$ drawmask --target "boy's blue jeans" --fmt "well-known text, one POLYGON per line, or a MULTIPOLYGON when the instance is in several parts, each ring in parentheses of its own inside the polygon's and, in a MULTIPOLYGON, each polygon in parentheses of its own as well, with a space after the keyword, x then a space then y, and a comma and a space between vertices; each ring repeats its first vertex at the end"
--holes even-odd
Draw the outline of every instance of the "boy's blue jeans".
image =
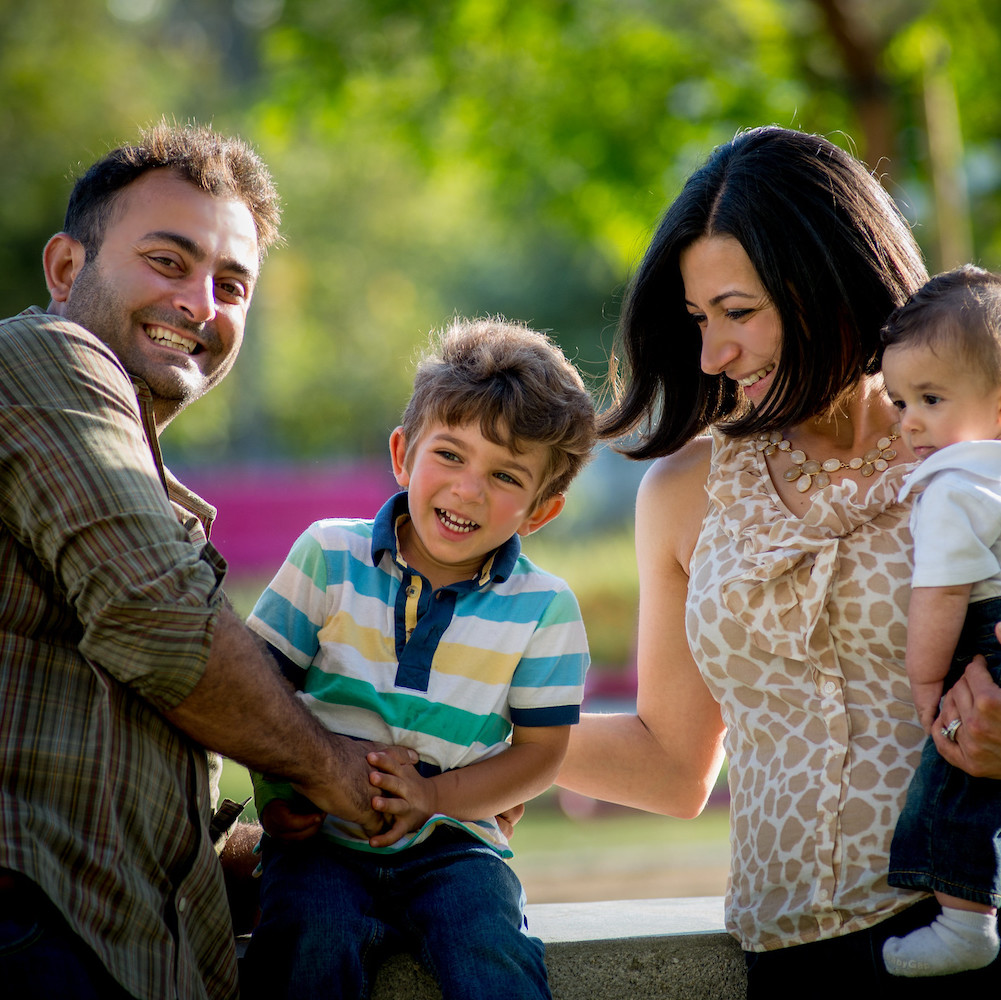
MULTIPOLYGON (((1001 780, 973 777, 943 761, 930 737, 924 745, 921 761, 910 786, 904 808, 896 826, 891 848, 889 883, 896 887, 938 892, 990 906, 1001 906, 1001 780)), ((1001 682, 1001 649, 994 635, 994 625, 1001 620, 1001 597, 970 604, 951 669, 944 686, 947 691, 956 681, 977 651, 986 656, 989 671, 996 683, 1001 682)))
POLYGON ((293 845, 264 837, 261 895, 262 919, 250 942, 240 975, 243 997, 356 1000, 370 996, 379 953, 388 948, 411 950, 437 979, 446 1000, 525 1000, 550 997, 542 942, 525 933, 524 892, 515 874, 496 853, 456 830, 439 829, 424 843, 392 855, 368 853, 334 845, 319 837, 293 845))

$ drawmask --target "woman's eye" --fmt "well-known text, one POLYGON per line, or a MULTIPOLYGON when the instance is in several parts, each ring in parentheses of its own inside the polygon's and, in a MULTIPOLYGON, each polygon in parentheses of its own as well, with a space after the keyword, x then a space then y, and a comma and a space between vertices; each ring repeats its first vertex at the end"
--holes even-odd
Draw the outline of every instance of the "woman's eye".
POLYGON ((732 309, 727 311, 727 317, 732 320, 739 320, 749 315, 753 311, 749 309, 732 309))

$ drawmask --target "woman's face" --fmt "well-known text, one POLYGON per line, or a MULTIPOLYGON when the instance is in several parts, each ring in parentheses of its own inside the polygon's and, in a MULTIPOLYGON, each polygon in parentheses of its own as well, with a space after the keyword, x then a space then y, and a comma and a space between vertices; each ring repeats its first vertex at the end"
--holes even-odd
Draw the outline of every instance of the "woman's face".
POLYGON ((681 252, 679 260, 687 310, 699 327, 702 339, 701 368, 708 375, 722 374, 739 384, 751 405, 759 406, 773 383, 781 345, 781 324, 779 316, 744 249, 736 239, 726 236, 702 237, 681 252))

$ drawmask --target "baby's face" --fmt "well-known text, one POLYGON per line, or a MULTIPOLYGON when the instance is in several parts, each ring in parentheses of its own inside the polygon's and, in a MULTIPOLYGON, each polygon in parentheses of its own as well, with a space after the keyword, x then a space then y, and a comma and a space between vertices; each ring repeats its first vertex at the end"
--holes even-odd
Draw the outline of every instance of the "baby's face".
POLYGON ((984 378, 925 346, 893 345, 884 352, 883 376, 887 394, 899 412, 902 436, 918 459, 923 460, 941 448, 964 441, 998 439, 1001 435, 1001 387, 987 388, 984 378))

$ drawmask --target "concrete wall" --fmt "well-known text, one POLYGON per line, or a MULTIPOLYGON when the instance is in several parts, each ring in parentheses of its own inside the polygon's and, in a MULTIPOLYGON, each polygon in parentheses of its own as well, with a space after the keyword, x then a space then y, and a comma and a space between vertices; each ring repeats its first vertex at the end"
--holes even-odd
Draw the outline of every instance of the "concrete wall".
MULTIPOLYGON (((529 930, 545 942, 553 1000, 743 1000, 746 990, 743 957, 738 945, 724 930, 722 897, 683 899, 653 899, 561 904, 528 904, 529 930)), ((440 1000, 440 993, 433 980, 410 955, 391 956, 378 973, 372 1000, 440 1000)))

